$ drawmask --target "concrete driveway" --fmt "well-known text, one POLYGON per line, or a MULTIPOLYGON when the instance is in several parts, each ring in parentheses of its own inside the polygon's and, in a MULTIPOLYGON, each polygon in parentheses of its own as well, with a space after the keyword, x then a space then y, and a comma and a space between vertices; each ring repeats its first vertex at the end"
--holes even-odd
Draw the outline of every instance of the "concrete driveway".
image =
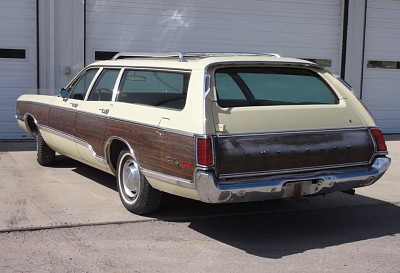
POLYGON ((50 168, 40 167, 36 162, 35 143, 0 143, 0 272, 175 272, 217 272, 224 273, 241 272, 270 273, 281 272, 295 273, 344 272, 360 273, 369 272, 398 273, 400 266, 400 181, 399 177, 400 139, 395 137, 387 137, 393 163, 387 174, 374 185, 358 190, 356 196, 337 193, 324 197, 309 198, 304 202, 298 203, 281 200, 245 204, 211 205, 175 197, 166 196, 159 211, 150 217, 141 217, 128 213, 120 203, 113 177, 62 156, 57 157, 57 166, 50 168))
POLYGON ((352 196, 341 193, 337 193, 321 197, 309 198, 303 203, 297 203, 281 200, 243 204, 212 205, 167 195, 164 199, 160 210, 150 217, 137 216, 126 211, 120 202, 114 177, 58 154, 55 167, 43 167, 38 165, 36 161, 35 142, 0 142, 0 231, 7 231, 102 224, 145 221, 157 219, 166 220, 187 220, 225 215, 255 214, 272 212, 308 210, 381 203, 390 203, 398 206, 400 202, 400 136, 387 136, 387 142, 392 160, 392 164, 389 170, 382 179, 372 186, 356 190, 357 196, 352 196))

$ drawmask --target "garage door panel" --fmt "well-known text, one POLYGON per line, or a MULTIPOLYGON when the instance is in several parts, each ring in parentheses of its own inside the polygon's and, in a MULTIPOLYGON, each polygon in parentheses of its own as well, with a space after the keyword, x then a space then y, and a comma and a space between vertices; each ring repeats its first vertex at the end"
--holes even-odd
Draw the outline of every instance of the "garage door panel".
MULTIPOLYGON (((139 18, 135 18, 135 20, 121 19, 114 21, 104 22, 108 20, 97 20, 91 23, 93 25, 89 34, 93 33, 95 34, 100 32, 108 34, 121 35, 129 35, 138 32, 150 34, 148 31, 157 27, 161 29, 175 28, 179 27, 181 31, 186 29, 190 31, 192 27, 196 27, 196 31, 206 30, 209 34, 215 33, 216 30, 239 31, 250 33, 254 31, 277 34, 286 33, 318 34, 326 36, 335 37, 335 35, 340 35, 340 29, 338 28, 333 29, 333 32, 326 33, 327 25, 315 25, 320 24, 320 20, 316 19, 313 23, 309 18, 306 23, 301 21, 293 22, 289 22, 283 18, 282 21, 255 20, 254 18, 246 23, 237 20, 237 18, 208 18, 207 21, 201 24, 197 24, 191 22, 177 21, 171 20, 169 16, 163 17, 159 20, 164 22, 157 23, 155 18, 150 19, 143 15, 143 19, 139 18), (133 28, 128 33, 124 27, 133 28), (120 28, 115 28, 114 24, 118 24, 120 28), (186 24, 184 27, 180 28, 181 24, 186 24), (279 28, 279 33, 275 30, 279 28)), ((206 20, 203 18, 198 18, 201 20, 206 20)), ((331 21, 326 24, 331 24, 331 21)))
POLYGON ((9 87, 7 88, 2 88, 0 89, 0 93, 2 100, 0 100, 0 105, 2 105, 2 103, 6 103, 3 101, 7 100, 7 99, 16 101, 16 97, 17 99, 20 95, 27 94, 34 94, 38 90, 30 87, 30 89, 17 87, 9 87))
POLYGON ((234 14, 238 15, 255 14, 262 16, 278 13, 283 14, 293 14, 303 19, 306 15, 312 16, 327 17, 332 17, 332 13, 325 7, 332 6, 337 6, 341 3, 333 0, 328 3, 322 3, 318 13, 313 12, 313 8, 317 5, 314 1, 305 1, 301 0, 286 2, 282 1, 246 1, 249 2, 256 2, 258 5, 243 5, 243 1, 215 1, 211 0, 195 1, 187 2, 189 1, 146 1, 141 2, 119 1, 114 0, 99 4, 98 1, 88 1, 88 8, 103 12, 122 14, 131 14, 131 13, 160 15, 159 10, 170 11, 182 10, 200 13, 207 13, 209 14, 216 13, 215 9, 223 10, 225 14, 234 14), (298 15, 302 12, 303 16, 298 15))
POLYGON ((332 0, 323 2, 298 0, 284 1, 259 1, 255 0, 243 1, 236 0, 232 1, 190 1, 180 0, 167 2, 156 0, 138 2, 124 1, 104 1, 100 3, 94 0, 87 0, 86 53, 88 63, 94 61, 94 51, 141 51, 154 52, 177 51, 203 51, 274 52, 283 55, 297 57, 323 59, 332 59, 332 71, 338 74, 341 36, 341 0, 332 0))
MULTIPOLYGON (((19 129, 15 120, 15 109, 16 99, 22 94, 35 92, 37 82, 36 77, 37 60, 36 59, 36 1, 26 0, 12 1, 14 0, 6 0, 1 2, 0 15, 1 20, 8 23, 0 24, 0 49, 14 50, 25 50, 25 57, 13 59, 6 55, 4 56, 8 58, 0 58, 0 139, 21 139, 26 138, 26 134, 19 129)), ((5 54, 9 54, 7 50, 5 54)))
POLYGON ((395 64, 400 61, 400 1, 390 0, 381 1, 377 0, 369 0, 367 3, 367 11, 365 41, 365 61, 362 99, 378 123, 386 133, 400 133, 400 69, 396 69, 396 64, 389 68, 384 66, 384 62, 391 62, 395 64), (383 65, 371 67, 367 67, 370 61, 377 61, 383 65))
POLYGON ((296 24, 305 24, 309 25, 316 24, 327 25, 337 21, 337 17, 331 14, 327 15, 315 14, 305 17, 304 13, 295 13, 281 12, 281 14, 269 12, 255 12, 246 14, 245 11, 233 13, 225 12, 216 12, 214 8, 203 12, 196 10, 197 11, 185 10, 178 12, 177 9, 172 9, 169 5, 168 9, 151 10, 149 11, 140 8, 129 10, 110 12, 109 8, 108 10, 101 13, 106 15, 106 18, 92 18, 87 21, 89 23, 93 23, 114 24, 118 23, 122 25, 130 23, 128 19, 135 15, 134 22, 139 24, 139 26, 143 26, 147 25, 147 22, 152 25, 159 25, 161 24, 166 26, 184 22, 188 24, 195 22, 199 19, 205 22, 202 23, 208 24, 212 22, 212 20, 233 21, 237 21, 239 16, 242 21, 249 22, 255 22, 264 21, 284 24, 296 20, 296 24))
POLYGON ((2 110, 0 112, 0 122, 7 122, 16 123, 15 120, 15 105, 14 103, 14 107, 8 107, 12 109, 8 109, 2 110))
POLYGON ((7 76, 14 76, 16 75, 15 71, 17 71, 24 74, 26 73, 30 74, 32 72, 33 66, 34 65, 30 65, 26 62, 25 61, 21 64, 16 64, 17 61, 15 60, 13 61, 8 61, 10 62, 4 61, 0 61, 0 74, 2 77, 7 76))
POLYGON ((33 77, 23 76, 10 75, 6 75, 4 76, 0 76, 0 80, 1 84, 0 92, 6 88, 13 87, 17 85, 18 85, 19 88, 24 89, 25 92, 28 89, 32 89, 35 84, 36 78, 32 76, 33 77))
MULTIPOLYGON (((36 11, 35 10, 34 6, 30 3, 23 4, 23 2, 19 3, 16 3, 16 8, 6 7, 10 4, 8 3, 2 4, 2 18, 7 20, 8 23, 11 20, 15 21, 22 20, 29 18, 31 19, 31 23, 35 21, 30 18, 32 18, 31 14, 36 11)), ((6 1, 8 2, 12 2, 13 1, 6 1)))
MULTIPOLYGON (((196 36, 190 38, 190 40, 184 40, 180 41, 179 45, 198 43, 220 46, 233 45, 242 45, 244 48, 248 46, 259 46, 259 52, 262 48, 265 51, 270 48, 276 48, 285 47, 290 48, 294 51, 292 46, 293 40, 291 33, 285 33, 277 34, 270 32, 262 32, 255 35, 256 31, 251 33, 239 31, 231 31, 225 30, 225 35, 231 36, 235 35, 241 39, 228 40, 220 35, 220 33, 210 33, 209 30, 204 29, 196 31, 196 36), (268 46, 263 36, 269 36, 271 40, 274 40, 274 43, 268 46), (247 42, 250 38, 252 43, 247 42), (207 36, 207 39, 201 38, 207 36)), ((152 43, 159 43, 163 44, 167 40, 180 40, 183 34, 191 35, 189 30, 172 34, 160 32, 153 32, 153 35, 139 34, 136 36, 121 34, 118 38, 122 40, 122 44, 127 44, 132 47, 133 43, 139 46, 145 43, 153 47, 156 46, 152 43)), ((308 48, 308 52, 310 53, 309 47, 315 47, 315 50, 325 50, 330 49, 334 52, 340 44, 328 35, 312 34, 304 34, 303 36, 304 40, 296 43, 296 49, 299 47, 308 48), (330 40, 329 44, 325 43, 330 40)), ((101 40, 104 43, 111 43, 115 40, 106 37, 102 38, 96 38, 96 41, 100 44, 101 40)), ((87 38, 94 37, 96 36, 90 36, 87 38)))
POLYGON ((394 113, 394 115, 388 115, 387 118, 388 120, 396 118, 399 119, 400 117, 399 115, 395 115, 396 113, 400 113, 400 111, 397 107, 393 106, 391 106, 389 101, 387 102, 372 103, 366 104, 366 105, 370 111, 372 111, 375 113, 379 115, 386 114, 394 113))

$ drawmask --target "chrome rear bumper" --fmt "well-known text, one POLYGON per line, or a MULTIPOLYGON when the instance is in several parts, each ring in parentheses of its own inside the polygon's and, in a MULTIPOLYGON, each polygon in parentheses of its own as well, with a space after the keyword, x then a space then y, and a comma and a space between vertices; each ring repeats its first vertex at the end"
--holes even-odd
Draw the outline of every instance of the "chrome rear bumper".
POLYGON ((308 174, 290 174, 286 176, 275 176, 247 179, 231 180, 228 182, 222 182, 218 181, 213 173, 199 170, 195 176, 195 186, 199 197, 201 201, 209 203, 243 202, 285 198, 296 195, 316 195, 351 189, 371 185, 381 178, 388 168, 391 162, 390 157, 378 157, 369 168, 363 171, 344 171, 342 172, 326 170, 323 172, 308 174))

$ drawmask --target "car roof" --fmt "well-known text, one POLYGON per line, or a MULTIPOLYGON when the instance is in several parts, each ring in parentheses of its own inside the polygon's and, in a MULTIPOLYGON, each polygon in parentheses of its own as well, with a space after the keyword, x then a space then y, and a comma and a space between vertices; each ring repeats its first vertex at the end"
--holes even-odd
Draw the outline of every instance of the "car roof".
POLYGON ((100 61, 93 63, 88 66, 127 67, 137 67, 150 68, 148 67, 190 70, 198 69, 203 70, 210 66, 226 64, 260 64, 283 65, 311 66, 316 67, 320 66, 307 60, 292 58, 280 57, 279 55, 271 53, 140 53, 125 52, 121 53, 118 53, 112 60, 100 61))

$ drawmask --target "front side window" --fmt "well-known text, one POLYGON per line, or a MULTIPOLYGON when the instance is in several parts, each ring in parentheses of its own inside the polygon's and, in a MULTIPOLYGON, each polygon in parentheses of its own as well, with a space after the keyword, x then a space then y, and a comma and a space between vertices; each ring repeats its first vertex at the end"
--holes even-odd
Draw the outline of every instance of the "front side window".
POLYGON ((114 87, 118 76, 120 71, 119 69, 104 69, 96 81, 88 98, 88 101, 111 101, 114 87))
POLYGON ((82 100, 84 99, 93 79, 97 73, 98 69, 90 69, 83 73, 81 77, 74 82, 69 88, 70 89, 70 93, 69 97, 73 99, 82 100))
POLYGON ((306 69, 292 68, 254 67, 243 67, 239 68, 225 68, 217 69, 215 73, 215 83, 218 100, 218 104, 223 107, 258 106, 281 105, 299 105, 322 104, 337 104, 338 100, 331 88, 322 80, 316 72, 306 69))
POLYGON ((180 110, 184 108, 186 101, 186 96, 190 74, 182 72, 151 71, 145 70, 125 70, 121 80, 117 101, 122 102, 147 105, 156 106, 180 110))

